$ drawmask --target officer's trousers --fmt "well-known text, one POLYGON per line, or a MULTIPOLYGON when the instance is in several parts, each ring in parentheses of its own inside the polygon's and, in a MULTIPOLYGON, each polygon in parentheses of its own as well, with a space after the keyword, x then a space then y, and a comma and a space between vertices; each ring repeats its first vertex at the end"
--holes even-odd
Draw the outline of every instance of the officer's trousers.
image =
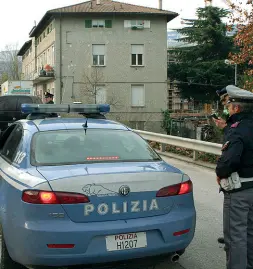
POLYGON ((244 190, 238 192, 227 194, 226 192, 224 195, 223 220, 223 228, 227 261, 227 269, 253 269, 253 188, 244 190))

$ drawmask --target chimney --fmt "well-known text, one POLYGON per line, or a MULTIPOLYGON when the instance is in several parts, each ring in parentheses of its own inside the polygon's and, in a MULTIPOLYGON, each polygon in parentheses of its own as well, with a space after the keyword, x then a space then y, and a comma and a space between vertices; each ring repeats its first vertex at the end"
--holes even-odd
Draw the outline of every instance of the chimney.
POLYGON ((159 9, 162 10, 162 0, 159 0, 159 9))
POLYGON ((102 4, 101 3, 101 0, 97 0, 96 3, 98 5, 102 4))

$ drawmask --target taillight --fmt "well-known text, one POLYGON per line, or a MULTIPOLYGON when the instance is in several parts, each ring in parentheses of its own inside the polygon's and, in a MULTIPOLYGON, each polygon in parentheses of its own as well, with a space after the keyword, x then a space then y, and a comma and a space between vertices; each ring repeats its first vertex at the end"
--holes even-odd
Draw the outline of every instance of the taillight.
POLYGON ((31 190, 27 190, 23 192, 22 196, 22 200, 27 203, 38 204, 70 204, 87 203, 89 202, 89 198, 83 194, 75 193, 59 192, 45 191, 31 190))
POLYGON ((165 187, 161 189, 157 192, 156 197, 163 197, 170 196, 181 195, 186 194, 192 192, 193 188, 193 185, 191 180, 188 181, 174 185, 165 187))

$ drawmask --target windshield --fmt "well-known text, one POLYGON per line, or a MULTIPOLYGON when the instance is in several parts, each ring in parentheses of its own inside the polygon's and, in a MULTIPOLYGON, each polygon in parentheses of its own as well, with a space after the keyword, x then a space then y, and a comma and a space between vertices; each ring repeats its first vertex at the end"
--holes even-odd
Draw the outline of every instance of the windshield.
POLYGON ((105 162, 138 162, 160 160, 162 159, 157 154, 148 144, 148 143, 136 134, 130 131, 98 129, 89 129, 85 134, 85 130, 64 130, 41 132, 35 134, 32 141, 31 163, 36 166, 55 165, 80 164, 84 163, 105 162))

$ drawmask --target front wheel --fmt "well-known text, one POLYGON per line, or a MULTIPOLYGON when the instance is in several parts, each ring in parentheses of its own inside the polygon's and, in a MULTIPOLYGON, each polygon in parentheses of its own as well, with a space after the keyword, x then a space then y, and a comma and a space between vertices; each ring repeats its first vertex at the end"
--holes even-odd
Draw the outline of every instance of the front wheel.
POLYGON ((25 267, 13 261, 9 255, 5 242, 2 231, 2 229, 0 233, 2 235, 1 242, 1 252, 0 250, 1 260, 0 269, 24 269, 25 267))

